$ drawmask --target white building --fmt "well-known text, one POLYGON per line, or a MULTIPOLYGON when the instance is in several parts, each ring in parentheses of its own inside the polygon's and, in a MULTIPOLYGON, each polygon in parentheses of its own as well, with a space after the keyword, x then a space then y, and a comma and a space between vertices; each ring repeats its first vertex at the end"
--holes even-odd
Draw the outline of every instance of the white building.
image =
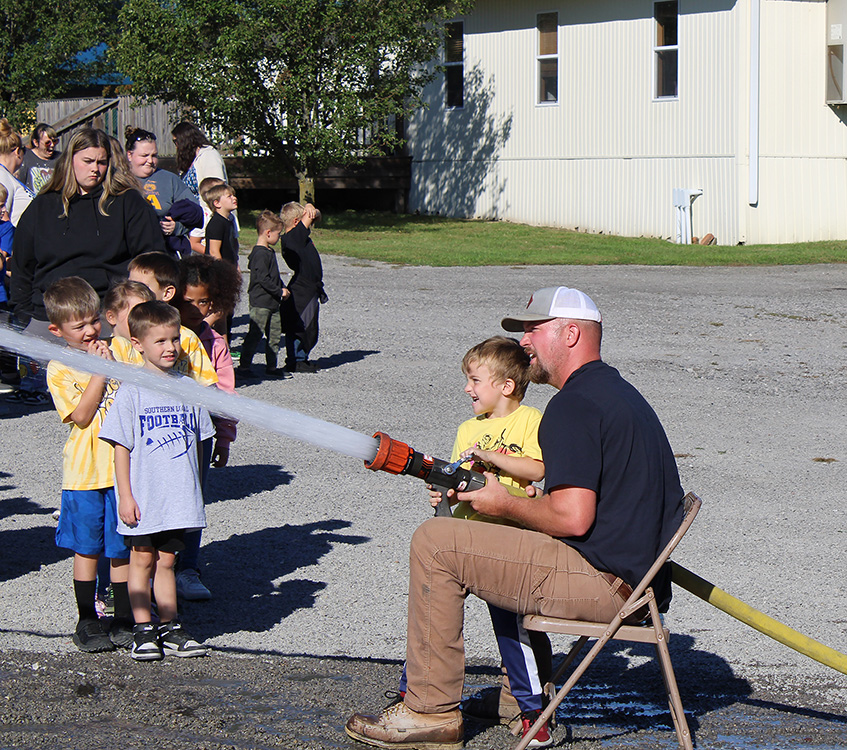
POLYGON ((789 242, 847 238, 847 107, 826 101, 847 101, 841 93, 842 33, 847 38, 847 0, 548 0, 478 0, 472 13, 448 25, 452 34, 444 54, 448 70, 427 91, 428 106, 409 123, 409 150, 413 157, 410 209, 453 216, 492 218, 631 236, 674 237, 677 214, 671 201, 674 188, 703 191, 692 206, 693 235, 715 234, 720 244, 789 242))

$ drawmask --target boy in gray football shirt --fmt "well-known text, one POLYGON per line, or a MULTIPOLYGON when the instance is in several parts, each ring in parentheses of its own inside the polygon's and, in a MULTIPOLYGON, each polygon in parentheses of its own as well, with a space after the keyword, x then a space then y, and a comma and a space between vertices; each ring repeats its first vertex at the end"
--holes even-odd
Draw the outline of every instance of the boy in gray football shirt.
MULTIPOLYGON (((148 390, 129 384, 121 384, 99 436, 114 445, 116 483, 118 499, 118 530, 131 548, 128 586, 135 624, 131 657, 137 660, 160 660, 165 653, 181 657, 204 656, 209 649, 188 635, 177 620, 177 594, 173 568, 177 551, 184 549, 183 536, 186 530, 201 528, 206 526, 200 479, 201 443, 216 434, 208 411, 157 391, 148 390), (150 581, 151 577, 160 619, 158 627, 151 620, 150 581)), ((177 309, 164 302, 150 301, 135 306, 127 317, 133 347, 143 356, 145 368, 164 376, 170 374, 180 352, 180 318, 177 309)))

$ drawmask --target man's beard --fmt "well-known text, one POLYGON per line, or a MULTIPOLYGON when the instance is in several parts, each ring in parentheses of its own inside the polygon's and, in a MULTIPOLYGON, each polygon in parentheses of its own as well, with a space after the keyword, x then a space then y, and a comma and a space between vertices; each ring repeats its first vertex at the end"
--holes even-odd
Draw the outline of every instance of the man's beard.
POLYGON ((537 357, 533 357, 529 366, 528 371, 530 381, 536 384, 549 384, 551 381, 551 374, 539 361, 537 357))

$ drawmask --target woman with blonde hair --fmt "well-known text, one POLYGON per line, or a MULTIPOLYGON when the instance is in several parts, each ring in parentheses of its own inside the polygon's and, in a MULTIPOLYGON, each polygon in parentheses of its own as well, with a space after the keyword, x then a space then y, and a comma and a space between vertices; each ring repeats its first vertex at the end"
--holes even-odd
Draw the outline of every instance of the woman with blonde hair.
POLYGON ((16 316, 25 324, 32 320, 47 321, 42 296, 49 284, 63 277, 77 275, 88 281, 102 299, 113 282, 126 277, 128 264, 132 257, 147 251, 165 251, 164 243, 155 212, 141 194, 137 180, 128 172, 111 168, 113 155, 109 137, 101 130, 83 128, 74 133, 67 148, 61 155, 51 178, 23 215, 16 231, 12 265, 11 301, 16 316))
POLYGON ((33 194, 28 188, 15 177, 15 173, 20 167, 23 161, 24 149, 22 138, 12 127, 6 118, 1 118, 0 123, 0 182, 6 189, 8 196, 5 203, 13 226, 17 226, 19 219, 32 200, 33 194))

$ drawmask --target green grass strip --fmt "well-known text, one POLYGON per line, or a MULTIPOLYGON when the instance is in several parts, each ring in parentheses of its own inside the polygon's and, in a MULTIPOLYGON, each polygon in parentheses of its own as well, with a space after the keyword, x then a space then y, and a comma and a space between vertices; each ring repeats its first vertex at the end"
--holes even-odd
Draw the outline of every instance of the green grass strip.
MULTIPOLYGON (((449 266, 516 265, 652 265, 675 266, 747 266, 792 265, 847 262, 847 240, 773 245, 720 246, 679 245, 663 240, 648 238, 630 238, 495 221, 465 220, 375 212, 347 212, 327 215, 312 234, 319 253, 340 255, 367 260, 410 265, 449 266)), ((255 214, 242 215, 241 245, 248 251, 255 241, 255 214)))

